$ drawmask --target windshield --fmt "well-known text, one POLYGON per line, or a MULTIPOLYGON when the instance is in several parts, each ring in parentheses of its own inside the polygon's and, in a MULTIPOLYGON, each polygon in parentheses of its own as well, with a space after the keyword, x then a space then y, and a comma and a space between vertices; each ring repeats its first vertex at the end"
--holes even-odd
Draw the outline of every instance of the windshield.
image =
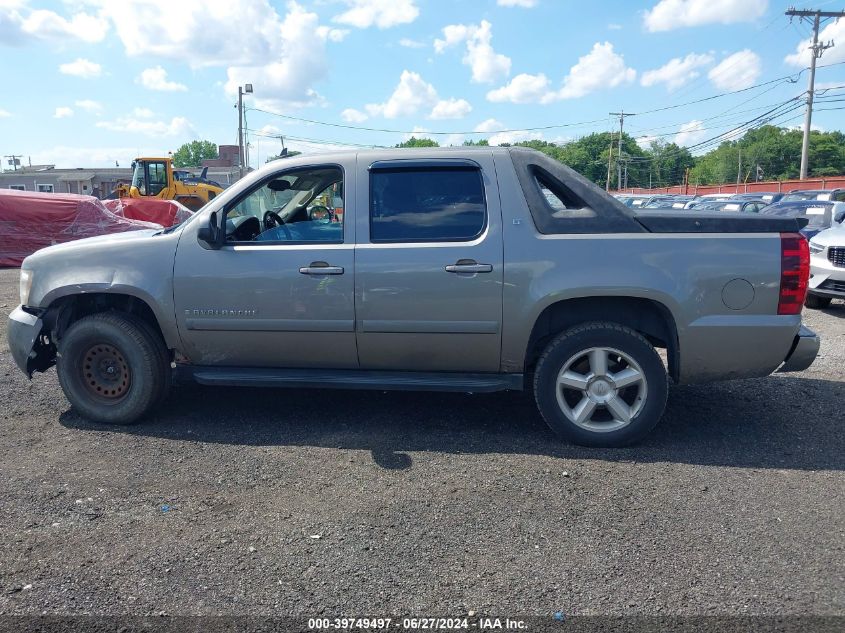
POLYGON ((781 201, 785 202, 792 201, 824 200, 829 199, 830 194, 816 191, 801 191, 797 192, 793 192, 785 195, 781 201))
POLYGON ((808 218, 808 227, 815 228, 826 228, 831 225, 832 205, 821 202, 812 202, 807 204, 770 205, 760 211, 761 214, 791 217, 804 217, 808 218))
POLYGON ((138 188, 141 195, 145 195, 146 191, 146 185, 144 171, 144 163, 140 161, 134 162, 134 169, 132 179, 132 186, 138 188))

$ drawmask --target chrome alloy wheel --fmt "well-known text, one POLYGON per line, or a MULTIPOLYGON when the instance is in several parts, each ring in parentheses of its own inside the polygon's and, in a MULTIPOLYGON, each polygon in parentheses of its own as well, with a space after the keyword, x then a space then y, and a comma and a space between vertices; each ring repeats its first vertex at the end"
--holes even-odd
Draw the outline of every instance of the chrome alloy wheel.
POLYGON ((628 425, 641 409, 647 397, 647 381, 641 368, 629 355, 612 348, 594 347, 579 352, 566 361, 558 375, 556 383, 556 396, 558 404, 565 416, 575 425, 592 432, 606 432, 615 431, 628 425))

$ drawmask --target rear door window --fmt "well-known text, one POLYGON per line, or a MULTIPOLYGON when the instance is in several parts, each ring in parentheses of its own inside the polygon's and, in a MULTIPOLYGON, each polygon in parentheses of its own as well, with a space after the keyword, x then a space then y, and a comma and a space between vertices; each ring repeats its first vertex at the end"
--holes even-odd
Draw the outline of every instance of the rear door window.
POLYGON ((370 176, 370 236, 372 242, 417 242, 470 241, 480 236, 486 227, 487 215, 482 178, 479 169, 470 167, 439 167, 435 168, 407 168, 373 169, 370 176))

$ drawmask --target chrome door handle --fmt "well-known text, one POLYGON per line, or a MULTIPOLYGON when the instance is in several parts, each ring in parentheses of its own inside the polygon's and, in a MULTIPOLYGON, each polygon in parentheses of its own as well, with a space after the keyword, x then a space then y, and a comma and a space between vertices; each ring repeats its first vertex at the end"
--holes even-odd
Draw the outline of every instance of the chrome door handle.
POLYGON ((446 272, 455 273, 489 273, 493 271, 493 266, 488 264, 480 264, 473 260, 461 259, 453 265, 447 265, 445 268, 446 272))
POLYGON ((298 270, 301 274, 314 275, 340 275, 344 273, 344 267, 332 266, 322 261, 316 261, 318 262, 313 262, 308 266, 302 267, 298 270))

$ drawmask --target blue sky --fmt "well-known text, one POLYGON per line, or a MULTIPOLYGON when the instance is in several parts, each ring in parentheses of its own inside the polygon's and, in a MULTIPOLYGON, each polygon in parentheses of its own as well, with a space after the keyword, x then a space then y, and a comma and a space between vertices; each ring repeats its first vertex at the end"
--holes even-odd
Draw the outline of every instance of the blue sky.
MULTIPOLYGON (((5 89, 0 94, 0 154, 24 154, 24 159, 66 167, 127 165, 136 154, 162 154, 196 138, 227 144, 237 142, 236 86, 251 82, 256 93, 246 101, 252 165, 281 149, 280 134, 292 149, 320 151, 348 145, 394 145, 411 135, 437 132, 442 145, 489 137, 494 143, 536 138, 560 142, 619 125, 608 112, 666 110, 625 118, 626 130, 646 142, 653 136, 693 147, 783 104, 772 123, 800 126, 803 111, 797 102, 785 103, 806 89, 809 25, 790 21, 783 13, 790 3, 777 0, 593 0, 299 0, 295 2, 260 0, 86 0, 68 1, 0 0, 0 52, 5 89), (695 104, 688 102, 751 88, 695 104), (336 127, 297 119, 347 126, 336 127)), ((821 35, 838 43, 821 60, 816 86, 836 95, 845 79, 845 20, 828 24, 821 35)), ((833 101, 814 117, 814 125, 826 130, 843 129, 842 114, 833 101)), ((822 0, 811 7, 838 8, 833 2, 822 0)))

